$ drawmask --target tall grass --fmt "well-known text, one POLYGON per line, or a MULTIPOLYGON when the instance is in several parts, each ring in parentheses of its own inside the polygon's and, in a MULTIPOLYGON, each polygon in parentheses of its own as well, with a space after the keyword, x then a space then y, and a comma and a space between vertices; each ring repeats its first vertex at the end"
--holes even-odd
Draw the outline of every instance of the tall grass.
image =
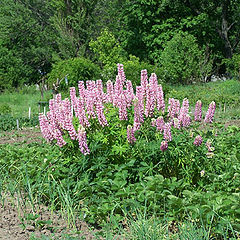
MULTIPOLYGON (((32 87, 26 87, 18 91, 14 92, 5 92, 0 94, 0 106, 3 105, 7 105, 10 107, 11 111, 11 115, 15 117, 28 117, 29 109, 30 106, 31 108, 31 113, 32 115, 40 113, 39 112, 39 107, 38 102, 41 101, 41 92, 36 90, 35 86, 30 86, 32 87)), ((49 100, 52 96, 51 95, 51 91, 48 91, 44 93, 44 97, 43 101, 49 100)), ((43 111, 43 108, 41 108, 40 111, 43 111)))

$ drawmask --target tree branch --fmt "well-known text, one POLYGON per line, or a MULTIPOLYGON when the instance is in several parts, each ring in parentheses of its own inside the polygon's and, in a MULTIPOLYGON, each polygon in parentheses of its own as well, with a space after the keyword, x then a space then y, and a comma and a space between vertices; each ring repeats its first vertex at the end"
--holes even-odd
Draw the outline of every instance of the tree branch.
POLYGON ((228 32, 233 26, 233 25, 237 23, 235 20, 227 29, 228 32))

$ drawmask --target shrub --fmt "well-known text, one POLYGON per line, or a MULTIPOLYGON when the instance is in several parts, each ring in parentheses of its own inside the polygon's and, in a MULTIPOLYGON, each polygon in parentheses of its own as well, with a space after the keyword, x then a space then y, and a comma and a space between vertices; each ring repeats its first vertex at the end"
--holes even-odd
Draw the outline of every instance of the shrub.
POLYGON ((200 50, 195 37, 187 33, 180 32, 175 35, 171 40, 167 42, 163 51, 160 57, 160 63, 162 74, 163 79, 167 82, 172 83, 179 83, 186 84, 194 82, 199 81, 207 76, 211 70, 212 66, 211 65, 211 61, 205 62, 204 51, 200 50))
POLYGON ((126 53, 123 49, 118 41, 112 33, 107 30, 109 29, 105 29, 95 41, 93 40, 89 43, 90 49, 94 52, 96 57, 97 57, 97 61, 104 70, 102 73, 102 78, 105 79, 109 79, 112 75, 115 70, 117 62, 121 62, 126 59, 126 53))
POLYGON ((240 79, 240 54, 234 54, 232 58, 230 59, 225 59, 222 61, 226 64, 227 70, 227 71, 231 76, 236 78, 239 79, 240 79))
MULTIPOLYGON (((125 66, 124 70, 125 68, 126 79, 131 80, 132 83, 135 88, 138 85, 140 85, 141 77, 140 73, 142 69, 146 69, 149 74, 154 73, 156 73, 157 76, 161 76, 159 68, 155 65, 152 65, 146 62, 140 61, 136 56, 130 55, 129 58, 129 60, 123 61, 123 65, 125 66)), ((161 79, 160 80, 161 82, 161 79)))
POLYGON ((66 60, 64 60, 60 61, 53 65, 52 71, 49 73, 48 78, 48 84, 53 85, 51 84, 56 83, 57 79, 62 80, 60 84, 60 89, 67 89, 69 85, 70 86, 77 86, 79 80, 84 80, 82 81, 91 80, 89 79, 94 80, 99 78, 100 76, 100 69, 97 65, 93 63, 88 59, 80 57, 78 58, 73 58, 66 60), (65 81, 65 77, 67 77, 67 82, 65 81))
POLYGON ((143 69, 147 69, 148 72, 151 73, 155 72, 158 75, 160 75, 159 69, 157 67, 146 62, 140 61, 138 57, 131 55, 128 58, 126 53, 118 41, 112 33, 105 29, 98 38, 94 41, 92 40, 89 45, 92 50, 95 54, 98 60, 97 60, 103 70, 101 74, 102 80, 106 81, 110 79, 116 75, 116 66, 118 62, 122 62, 125 67, 126 79, 131 80, 134 87, 140 84, 140 71, 143 69))

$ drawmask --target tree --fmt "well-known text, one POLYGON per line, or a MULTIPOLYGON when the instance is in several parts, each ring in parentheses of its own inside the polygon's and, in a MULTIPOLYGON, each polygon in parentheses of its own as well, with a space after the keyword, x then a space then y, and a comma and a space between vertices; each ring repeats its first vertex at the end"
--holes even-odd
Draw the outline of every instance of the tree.
POLYGON ((221 0, 217 1, 213 0, 208 1, 206 0, 138 0, 133 1, 126 0, 121 16, 124 27, 121 32, 122 38, 124 48, 130 53, 143 58, 149 58, 152 62, 160 60, 159 57, 165 42, 171 39, 177 32, 182 31, 187 32, 196 37, 200 47, 207 47, 215 56, 215 61, 221 62, 221 58, 231 58, 233 53, 237 51, 239 45, 240 29, 238 26, 240 25, 240 2, 237 0, 221 0))
POLYGON ((161 61, 160 62, 160 68, 162 71, 161 77, 167 82, 174 83, 178 83, 187 84, 203 80, 211 71, 211 61, 205 61, 205 55, 204 51, 200 49, 194 36, 185 32, 179 32, 170 40, 165 44, 165 47, 160 56, 161 61))
POLYGON ((67 59, 73 57, 82 56, 86 55, 86 51, 89 42, 91 38, 91 34, 94 30, 94 24, 93 26, 94 18, 93 13, 95 7, 97 3, 97 0, 52 0, 51 5, 54 10, 54 14, 52 18, 51 17, 51 22, 56 32, 56 41, 58 48, 57 54, 59 58, 63 59, 67 59))
MULTIPOLYGON (((18 86, 22 83, 36 83, 40 76, 40 72, 47 72, 51 66, 51 60, 53 48, 53 44, 51 31, 49 28, 49 22, 48 22, 50 15, 47 10, 47 1, 37 0, 32 1, 10 0, 1 0, 2 3, 0 7, 0 27, 1 31, 0 35, 0 39, 2 51, 6 51, 9 56, 13 59, 12 63, 1 57, 0 61, 3 69, 4 68, 16 69, 14 79, 5 79, 5 81, 12 81, 14 87, 18 86), (18 70, 22 69, 22 71, 18 70)), ((6 74, 0 78, 4 78, 14 76, 11 74, 6 74)))

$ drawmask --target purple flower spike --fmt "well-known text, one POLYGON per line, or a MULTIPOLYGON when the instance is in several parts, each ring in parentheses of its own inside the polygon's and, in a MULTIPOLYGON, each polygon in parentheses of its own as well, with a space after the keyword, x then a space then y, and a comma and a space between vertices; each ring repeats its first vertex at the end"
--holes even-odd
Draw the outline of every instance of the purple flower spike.
POLYGON ((202 102, 199 100, 198 100, 195 107, 195 113, 194 120, 197 121, 201 121, 202 117, 202 102))
POLYGON ((194 145, 199 146, 202 144, 203 140, 201 136, 199 134, 195 139, 194 141, 194 145))
POLYGON ((212 123, 213 121, 213 119, 216 107, 216 103, 213 101, 212 101, 209 106, 208 110, 206 114, 204 122, 207 123, 212 123))
POLYGON ((161 143, 160 150, 163 152, 168 149, 168 145, 167 141, 162 141, 161 143))

